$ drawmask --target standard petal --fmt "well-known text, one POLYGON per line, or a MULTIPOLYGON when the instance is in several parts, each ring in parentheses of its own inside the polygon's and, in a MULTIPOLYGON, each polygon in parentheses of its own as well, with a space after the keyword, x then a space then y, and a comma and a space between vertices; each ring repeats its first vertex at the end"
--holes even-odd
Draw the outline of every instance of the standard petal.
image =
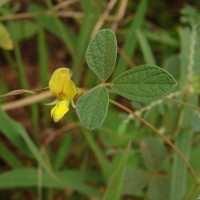
POLYGON ((58 68, 53 74, 49 82, 50 92, 51 90, 52 95, 60 99, 67 100, 72 100, 76 93, 76 87, 74 83, 71 79, 70 77, 69 70, 68 68, 58 68))
POLYGON ((64 115, 68 112, 69 108, 69 101, 63 100, 64 101, 60 101, 55 105, 56 106, 52 108, 51 113, 51 117, 53 118, 54 122, 58 122, 59 120, 63 118, 64 115))

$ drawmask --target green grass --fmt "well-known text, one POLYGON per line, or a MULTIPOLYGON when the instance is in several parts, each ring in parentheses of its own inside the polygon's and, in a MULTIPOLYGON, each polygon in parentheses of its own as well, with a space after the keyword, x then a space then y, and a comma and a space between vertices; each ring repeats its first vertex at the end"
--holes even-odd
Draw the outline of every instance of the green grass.
MULTIPOLYGON (((170 72, 176 79, 179 85, 167 97, 153 102, 145 102, 129 101, 117 96, 110 91, 110 98, 124 105, 138 114, 160 132, 180 150, 187 162, 170 146, 151 129, 142 122, 110 103, 106 119, 101 127, 91 131, 86 129, 80 124, 75 109, 70 106, 70 111, 61 122, 55 124, 51 119, 50 112, 51 107, 44 104, 54 101, 53 98, 7 111, 0 110, 0 196, 5 199, 20 199, 24 200, 34 198, 51 200, 56 199, 82 200, 98 199, 109 200, 128 199, 173 200, 185 200, 197 199, 200 194, 199 176, 200 132, 200 103, 199 98, 200 84, 197 80, 194 84, 193 80, 200 75, 200 64, 199 9, 197 2, 185 7, 180 10, 181 0, 174 4, 174 12, 169 12, 172 6, 165 2, 143 0, 139 1, 128 1, 124 16, 115 32, 119 48, 116 66, 112 79, 129 68, 143 64, 158 65, 170 72)), ((18 89, 32 89, 48 87, 48 82, 52 72, 59 67, 69 67, 72 74, 72 80, 81 88, 91 88, 100 83, 86 64, 85 53, 95 26, 107 7, 108 1, 93 1, 87 0, 79 1, 55 1, 47 0, 42 3, 27 3, 5 0, 0 3, 0 20, 9 32, 14 45, 13 50, 0 49, 0 95, 18 89), (70 4, 65 7, 66 2, 70 4), (55 10, 59 4, 59 9, 55 10)), ((119 9, 120 1, 116 1, 114 6, 105 19, 102 28, 111 28, 119 9)), ((22 94, 1 99, 0 106, 23 99, 28 96, 22 94)), ((74 100, 78 101, 78 94, 74 100)))

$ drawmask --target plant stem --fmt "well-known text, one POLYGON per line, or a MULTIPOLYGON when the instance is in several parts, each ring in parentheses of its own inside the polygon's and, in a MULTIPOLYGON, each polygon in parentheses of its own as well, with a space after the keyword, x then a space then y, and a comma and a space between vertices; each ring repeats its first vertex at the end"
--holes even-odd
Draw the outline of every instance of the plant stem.
POLYGON ((134 112, 128 108, 117 102, 113 100, 110 100, 110 104, 111 103, 116 106, 127 112, 132 115, 136 118, 140 120, 143 124, 147 126, 155 133, 167 143, 179 156, 184 162, 188 168, 192 175, 195 182, 198 183, 198 177, 196 173, 196 172, 188 161, 179 149, 166 137, 153 126, 143 118, 135 114, 135 112, 134 112))
POLYGON ((196 182, 188 198, 186 199, 190 200, 194 199, 194 196, 197 190, 199 185, 198 182, 196 182))

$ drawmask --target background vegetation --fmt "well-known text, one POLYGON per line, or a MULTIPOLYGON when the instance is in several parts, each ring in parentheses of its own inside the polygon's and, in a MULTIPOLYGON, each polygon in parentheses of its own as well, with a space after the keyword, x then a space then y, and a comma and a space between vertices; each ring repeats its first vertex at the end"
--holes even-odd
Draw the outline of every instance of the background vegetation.
POLYGON ((199 170, 200 166, 199 158, 200 150, 200 109, 199 105, 200 81, 200 59, 199 14, 200 6, 199 1, 153 1, 143 0, 139 1, 117 0, 56 0, 33 1, 25 0, 0 0, 0 7, 0 105, 0 199, 45 199, 49 200, 58 199, 80 200, 91 199, 115 200, 120 199, 180 200, 185 199, 197 199, 200 194, 199 170), (72 78, 79 87, 89 88, 99 83, 97 79, 87 66, 85 60, 85 52, 92 35, 102 28, 110 28, 115 32, 118 42, 118 58, 113 77, 115 77, 126 69, 145 63, 160 66, 170 72, 178 82, 178 86, 166 97, 154 102, 131 102, 115 95, 110 97, 126 107, 110 104, 106 120, 100 128, 88 132, 80 123, 73 108, 60 123, 55 124, 50 117, 50 107, 44 104, 51 102, 47 87, 50 76, 54 70, 60 67, 69 67, 73 73, 72 78))

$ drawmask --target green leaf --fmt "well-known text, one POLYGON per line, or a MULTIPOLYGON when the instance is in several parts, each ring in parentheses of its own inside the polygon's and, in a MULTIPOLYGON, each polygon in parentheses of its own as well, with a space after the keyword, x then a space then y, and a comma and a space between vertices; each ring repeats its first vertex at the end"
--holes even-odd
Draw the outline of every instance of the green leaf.
MULTIPOLYGON (((190 157, 192 154, 191 150, 193 150, 193 142, 194 134, 193 125, 195 114, 195 110, 191 109, 192 108, 186 106, 181 110, 179 110, 179 119, 177 123, 176 132, 173 134, 177 136, 175 139, 177 148, 179 149, 187 160, 190 160, 190 157)), ((184 199, 188 190, 188 172, 186 164, 183 161, 177 154, 174 154, 172 169, 171 180, 171 189, 170 200, 175 200, 184 199)), ((184 89, 186 84, 188 81, 188 67, 191 59, 190 54, 191 56, 191 49, 187 47, 191 46, 191 42, 189 38, 193 37, 193 32, 187 27, 179 29, 180 39, 181 44, 180 65, 180 85, 181 89, 184 89)), ((200 60, 199 56, 200 46, 198 42, 195 46, 195 51, 192 57, 193 62, 192 69, 192 74, 199 74, 200 70, 199 65, 200 60)), ((191 95, 187 93, 182 96, 184 101, 189 103, 195 106, 199 105, 198 95, 195 94, 191 95)))
POLYGON ((125 173, 123 181, 122 193, 126 195, 139 195, 137 194, 142 193, 143 189, 147 186, 149 181, 148 178, 148 173, 145 171, 141 169, 133 168, 128 168, 125 173))
POLYGON ((156 30, 152 31, 151 29, 146 29, 145 28, 144 33, 148 39, 154 42, 161 44, 167 45, 172 47, 176 47, 177 48, 179 44, 178 39, 176 37, 172 36, 172 34, 166 30, 162 29, 160 30, 156 30))
POLYGON ((102 80, 106 80, 109 78, 113 71, 116 62, 117 52, 117 43, 115 35, 111 30, 107 29, 103 29, 96 34, 89 44, 89 45, 86 52, 86 60, 88 65, 95 74, 102 80))
POLYGON ((162 169, 163 165, 163 163, 165 160, 167 156, 167 154, 165 146, 161 143, 159 143, 156 139, 152 137, 147 137, 149 138, 145 138, 141 143, 141 147, 140 150, 142 158, 144 163, 148 169, 148 170, 152 171, 156 171, 162 169))
POLYGON ((179 81, 181 68, 180 63, 180 56, 179 54, 176 54, 172 55, 166 59, 165 60, 163 64, 165 70, 169 72, 177 81, 178 79, 179 81))
POLYGON ((199 74, 194 74, 192 78, 192 84, 194 91, 198 94, 200 94, 200 79, 199 74))
POLYGON ((21 161, 17 156, 18 155, 14 155, 17 154, 11 150, 5 145, 4 144, 4 143, 0 141, 0 156, 1 160, 4 160, 7 164, 13 168, 19 168, 23 166, 22 162, 21 161))
POLYGON ((151 64, 155 65, 156 63, 156 61, 151 48, 149 43, 144 33, 143 34, 144 30, 142 30, 138 29, 137 31, 136 29, 136 35, 138 39, 139 44, 144 57, 145 62, 151 64))
MULTIPOLYGON (((192 109, 188 107, 184 107, 181 112, 180 114, 179 125, 177 130, 178 131, 174 133, 177 135, 176 139, 176 143, 175 143, 177 147, 182 153, 187 160, 190 160, 191 151, 193 147, 192 144, 194 132, 192 126, 194 121, 195 111, 192 109)), ((170 200, 175 200, 184 199, 186 193, 188 188, 187 187, 187 182, 188 172, 186 164, 183 161, 177 154, 174 154, 172 169, 171 180, 171 189, 170 200)), ((187 102, 191 102, 193 105, 197 105, 198 99, 199 98, 195 95, 187 95, 184 100, 187 102)))
POLYGON ((108 108, 109 103, 109 99, 108 92, 106 88, 101 86, 98 86, 82 95, 79 99, 76 104, 76 110, 79 118, 81 122, 86 128, 91 129, 91 130, 99 127, 103 122, 106 116, 108 108))
POLYGON ((12 50, 13 48, 13 42, 9 33, 6 27, 1 23, 0 24, 0 47, 7 50, 12 50))
POLYGON ((121 74, 116 78, 114 80, 112 83, 112 87, 114 91, 115 92, 120 95, 125 97, 126 98, 131 100, 148 101, 158 99, 167 94, 176 84, 176 82, 174 78, 166 71, 165 70, 153 65, 143 65, 136 67, 133 69, 128 70, 121 74))
POLYGON ((44 159, 36 145, 33 142, 26 131, 21 124, 18 123, 10 118, 9 117, 6 113, 1 110, 0 111, 0 122, 1 120, 0 127, 0 131, 20 150, 26 155, 30 156, 30 152, 34 155, 35 159, 43 166, 46 171, 50 171, 49 167, 44 159))
POLYGON ((28 157, 32 157, 32 155, 30 151, 25 142, 21 136, 21 131, 25 133, 24 134, 28 135, 28 133, 23 128, 22 126, 10 118, 4 111, 0 110, 0 122, 1 120, 0 126, 0 130, 5 137, 13 144, 22 152, 28 157), (20 127, 19 129, 17 128, 20 127), (20 130, 21 129, 22 129, 24 130, 20 130))
POLYGON ((21 21, 9 22, 8 26, 8 30, 9 30, 11 34, 13 39, 17 42, 21 42, 21 41, 30 39, 31 38, 36 35, 37 31, 37 25, 34 23, 30 21, 26 21, 28 20, 24 21, 21 21))
POLYGON ((130 147, 131 143, 129 143, 124 151, 122 155, 120 155, 120 160, 114 167, 115 170, 113 172, 108 188, 103 197, 103 200, 118 200, 120 199, 121 191, 122 186, 123 178, 127 164, 129 154, 130 150, 130 147))
MULTIPOLYGON (((59 172, 55 172, 55 174, 56 178, 54 178, 44 171, 42 173, 42 177, 40 177, 42 181, 42 187, 45 188, 51 188, 64 189, 69 188, 77 191, 83 194, 90 196, 98 196, 100 192, 83 182, 95 180, 98 175, 99 174, 94 174, 91 172, 87 173, 73 170, 64 170, 66 171, 59 172)), ((34 168, 20 168, 22 169, 17 169, 0 174, 0 189, 11 188, 18 188, 37 187, 38 185, 38 169, 34 168)))
POLYGON ((0 3, 0 7, 1 7, 9 2, 11 0, 1 0, 0 3))
POLYGON ((57 148, 58 148, 54 156, 54 160, 53 164, 55 169, 57 170, 64 166, 65 161, 69 154, 72 146, 73 144, 73 139, 72 134, 65 134, 65 135, 61 142, 57 148))
POLYGON ((169 177, 167 176, 155 175, 151 177, 147 191, 148 197, 149 200, 169 200, 170 192, 170 184, 169 177))
POLYGON ((105 156, 103 151, 102 150, 96 142, 95 138, 93 134, 89 134, 91 133, 87 130, 86 129, 82 130, 83 132, 83 136, 87 143, 90 148, 95 156, 96 159, 99 164, 100 165, 104 180, 107 181, 109 178, 112 171, 112 170, 111 166, 109 162, 105 156))

